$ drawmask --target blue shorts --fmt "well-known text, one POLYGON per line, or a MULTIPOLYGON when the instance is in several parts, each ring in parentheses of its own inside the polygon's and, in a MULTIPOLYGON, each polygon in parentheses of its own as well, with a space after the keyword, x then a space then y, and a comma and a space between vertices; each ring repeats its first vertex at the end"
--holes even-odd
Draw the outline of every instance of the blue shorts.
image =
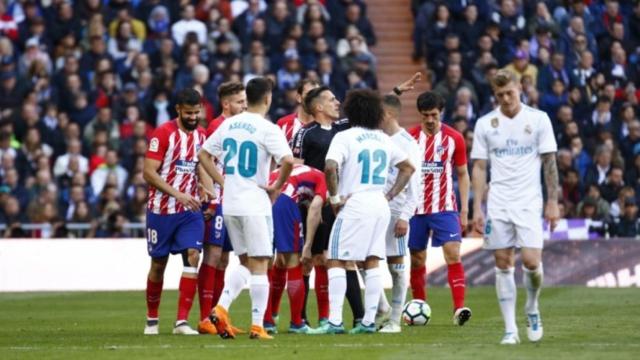
POLYGON ((432 247, 439 247, 450 241, 461 241, 461 230, 459 216, 457 212, 450 211, 426 215, 415 215, 410 219, 410 223, 409 241, 408 246, 410 250, 421 251, 426 249, 430 231, 432 231, 432 247))
POLYGON ((170 254, 176 254, 188 249, 194 249, 201 250, 204 231, 204 220, 201 212, 197 212, 187 211, 175 214, 165 215, 156 214, 148 210, 146 223, 148 250, 149 255, 153 258, 160 258, 168 256, 170 254))
POLYGON ((221 247, 223 250, 223 252, 229 252, 233 250, 224 222, 222 211, 222 204, 217 204, 215 212, 211 219, 205 223, 206 228, 205 232, 204 243, 207 244, 221 247))
POLYGON ((302 218, 297 203, 288 196, 284 195, 280 195, 277 199, 273 206, 274 246, 278 253, 301 253, 304 240, 302 233, 302 218))

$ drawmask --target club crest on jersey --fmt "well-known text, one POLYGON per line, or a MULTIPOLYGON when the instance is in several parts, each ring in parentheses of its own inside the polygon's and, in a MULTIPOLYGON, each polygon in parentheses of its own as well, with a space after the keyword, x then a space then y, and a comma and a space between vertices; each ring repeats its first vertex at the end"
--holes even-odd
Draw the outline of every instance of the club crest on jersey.
POLYGON ((527 124, 524 129, 525 133, 530 134, 532 134, 532 127, 528 124, 527 124))
POLYGON ((157 138, 152 138, 149 145, 149 150, 152 152, 157 152, 159 148, 159 139, 157 138))
POLYGON ((200 144, 196 144, 195 147, 196 152, 199 152, 200 148, 201 150, 201 146, 200 144))
POLYGON ((436 147, 436 152, 439 154, 437 155, 441 155, 443 154, 445 150, 443 146, 440 145, 436 147))
POLYGON ((499 121, 497 117, 495 117, 491 119, 491 125, 493 128, 497 128, 499 125, 499 121))

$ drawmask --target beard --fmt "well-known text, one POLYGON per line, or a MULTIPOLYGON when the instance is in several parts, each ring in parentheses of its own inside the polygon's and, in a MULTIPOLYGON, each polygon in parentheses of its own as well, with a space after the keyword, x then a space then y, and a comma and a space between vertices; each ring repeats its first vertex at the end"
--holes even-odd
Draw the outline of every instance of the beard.
POLYGON ((189 131, 191 131, 195 130, 198 126, 199 121, 197 120, 193 122, 193 123, 189 121, 184 119, 181 116, 180 121, 185 129, 189 131))

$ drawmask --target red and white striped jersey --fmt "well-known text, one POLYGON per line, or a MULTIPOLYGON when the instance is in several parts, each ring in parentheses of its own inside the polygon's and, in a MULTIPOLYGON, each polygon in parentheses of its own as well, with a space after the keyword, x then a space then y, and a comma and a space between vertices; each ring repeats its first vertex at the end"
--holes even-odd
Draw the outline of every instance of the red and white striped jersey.
MULTIPOLYGON (((317 195, 321 197, 324 203, 327 197, 327 188, 324 173, 321 171, 306 165, 295 164, 289 177, 283 186, 282 190, 282 194, 288 196, 294 201, 298 203, 302 201, 311 201, 317 195)), ((269 185, 276 182, 280 173, 280 169, 276 169, 270 173, 269 185)))
MULTIPOLYGON (((219 127, 225 120, 225 116, 221 114, 216 118, 210 122, 206 130, 206 138, 210 137, 219 127)), ((210 208, 218 204, 221 204, 222 200, 223 190, 218 183, 214 183, 214 193, 216 198, 210 202, 210 208)), ((222 162, 214 158, 214 164, 216 168, 220 174, 224 174, 224 170, 222 162)))
MULTIPOLYGON (((145 157, 161 161, 159 176, 172 187, 182 192, 198 198, 197 154, 206 139, 205 130, 199 127, 195 130, 187 133, 179 129, 176 118, 159 126, 153 133, 145 157)), ((150 185, 147 207, 150 211, 157 214, 166 215, 188 211, 175 198, 150 185)))
POLYGON ((425 134, 419 125, 408 132, 417 140, 421 156, 420 177, 420 187, 418 193, 418 206, 416 210, 416 215, 429 214, 447 211, 457 211, 457 207, 453 181, 453 173, 456 167, 466 165, 466 146, 462 135, 454 129, 442 123, 440 132, 432 136, 425 134))
POLYGON ((284 132, 286 140, 290 147, 291 147, 294 136, 303 125, 301 121, 298 118, 297 113, 293 113, 280 118, 277 122, 277 126, 284 132))

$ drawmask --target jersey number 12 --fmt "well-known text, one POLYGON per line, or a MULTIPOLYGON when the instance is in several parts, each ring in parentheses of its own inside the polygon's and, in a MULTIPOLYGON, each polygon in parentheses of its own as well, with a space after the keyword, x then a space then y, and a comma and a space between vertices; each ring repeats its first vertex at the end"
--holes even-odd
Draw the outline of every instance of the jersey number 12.
POLYGON ((387 155, 385 151, 381 149, 376 150, 371 153, 367 148, 358 154, 358 163, 362 162, 362 170, 361 183, 364 184, 370 184, 369 183, 377 185, 385 184, 386 177, 383 176, 387 161, 387 155), (371 166, 371 161, 376 165, 372 175, 370 170, 371 166))

